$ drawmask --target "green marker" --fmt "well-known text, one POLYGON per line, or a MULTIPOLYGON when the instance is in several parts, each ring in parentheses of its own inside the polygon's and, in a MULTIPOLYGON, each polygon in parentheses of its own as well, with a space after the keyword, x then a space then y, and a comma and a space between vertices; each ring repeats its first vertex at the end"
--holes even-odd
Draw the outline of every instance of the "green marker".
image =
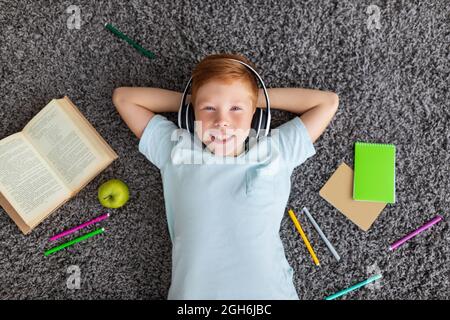
POLYGON ((152 52, 147 50, 142 47, 137 43, 124 34, 119 31, 110 24, 106 23, 108 24, 105 24, 105 28, 107 29, 115 35, 120 38, 126 41, 127 42, 142 54, 147 57, 152 59, 156 58, 156 55, 152 52))
POLYGON ((58 251, 70 246, 74 244, 82 241, 89 238, 101 233, 104 232, 104 228, 99 228, 99 229, 83 235, 79 237, 67 242, 53 248, 45 252, 44 255, 47 256, 58 251))
POLYGON ((343 290, 336 293, 332 295, 325 298, 325 300, 333 300, 352 291, 364 286, 381 278, 383 276, 380 274, 370 277, 370 278, 355 285, 343 290))

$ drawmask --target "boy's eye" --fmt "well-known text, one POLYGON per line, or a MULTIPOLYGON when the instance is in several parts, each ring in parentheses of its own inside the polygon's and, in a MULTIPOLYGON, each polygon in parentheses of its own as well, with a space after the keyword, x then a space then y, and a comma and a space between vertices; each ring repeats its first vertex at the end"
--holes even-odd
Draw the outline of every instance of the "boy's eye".
MULTIPOLYGON (((206 110, 211 111, 215 110, 214 107, 210 106, 206 106, 202 109, 206 110)), ((234 111, 242 110, 242 108, 238 106, 234 106, 230 109, 234 111)))

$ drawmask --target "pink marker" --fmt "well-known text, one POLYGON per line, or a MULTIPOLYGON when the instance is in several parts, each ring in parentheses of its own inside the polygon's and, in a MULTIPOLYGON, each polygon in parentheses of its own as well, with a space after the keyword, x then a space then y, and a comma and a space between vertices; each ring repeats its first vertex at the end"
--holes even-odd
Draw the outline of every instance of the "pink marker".
POLYGON ((396 242, 390 245, 390 249, 391 251, 396 249, 407 241, 429 228, 443 219, 443 217, 439 215, 437 215, 437 216, 425 224, 421 227, 396 242))
POLYGON ((50 238, 49 237, 49 241, 54 241, 60 238, 73 233, 79 230, 88 226, 99 222, 109 217, 110 215, 111 214, 107 213, 89 221, 82 224, 78 226, 58 234, 50 238))

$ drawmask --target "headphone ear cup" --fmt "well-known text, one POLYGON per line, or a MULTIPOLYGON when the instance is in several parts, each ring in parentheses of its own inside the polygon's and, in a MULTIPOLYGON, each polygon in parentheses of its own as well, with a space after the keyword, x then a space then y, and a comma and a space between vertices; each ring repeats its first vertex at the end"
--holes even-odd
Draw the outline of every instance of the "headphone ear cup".
POLYGON ((187 128, 185 118, 186 120, 186 113, 187 105, 182 105, 178 113, 178 124, 181 129, 185 129, 187 128))
POLYGON ((254 131, 254 136, 257 138, 261 136, 265 136, 267 130, 267 134, 270 129, 269 127, 268 129, 268 114, 267 109, 257 108, 253 116, 252 121, 251 127, 254 131))
POLYGON ((189 130, 188 131, 193 134, 194 134, 195 130, 194 131, 195 119, 195 115, 193 107, 191 103, 190 102, 186 109, 187 115, 188 126, 189 130))
POLYGON ((261 109, 262 114, 261 119, 261 128, 260 135, 258 136, 263 136, 267 135, 270 129, 270 128, 268 124, 268 114, 267 109, 261 109))
POLYGON ((251 127, 252 131, 250 135, 252 137, 258 137, 259 133, 260 124, 261 114, 261 108, 256 108, 255 112, 252 119, 251 127))

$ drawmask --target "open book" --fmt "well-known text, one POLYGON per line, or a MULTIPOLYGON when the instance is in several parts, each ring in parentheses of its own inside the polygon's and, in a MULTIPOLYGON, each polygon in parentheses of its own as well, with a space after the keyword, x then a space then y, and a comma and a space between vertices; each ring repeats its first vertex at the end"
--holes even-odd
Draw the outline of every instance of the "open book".
POLYGON ((24 234, 28 233, 50 214, 74 196, 88 183, 115 160, 118 156, 72 102, 65 96, 61 99, 53 99, 19 132, 0 140, 0 204, 18 226, 24 234))

